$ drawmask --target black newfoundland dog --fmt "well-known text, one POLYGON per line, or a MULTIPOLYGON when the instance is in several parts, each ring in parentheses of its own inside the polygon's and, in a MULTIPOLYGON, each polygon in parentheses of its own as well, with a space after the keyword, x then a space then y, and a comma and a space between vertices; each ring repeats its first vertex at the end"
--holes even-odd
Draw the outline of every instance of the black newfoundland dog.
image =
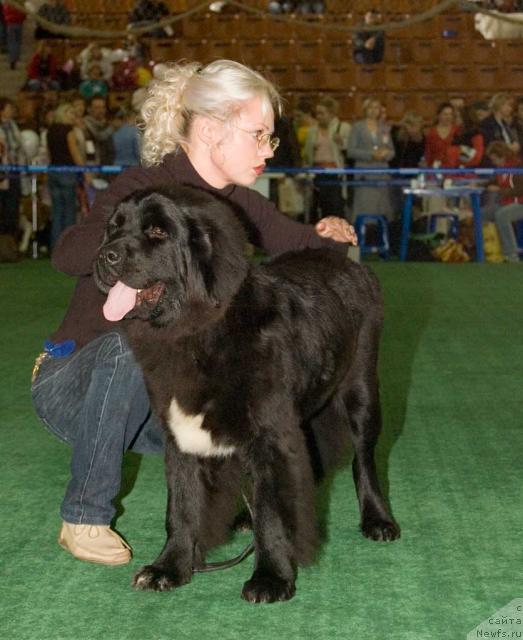
POLYGON ((298 566, 312 561, 318 538, 314 510, 315 480, 336 464, 349 436, 354 449, 353 469, 364 535, 375 540, 393 540, 401 535, 381 495, 373 453, 381 426, 377 369, 378 347, 383 310, 377 281, 370 271, 328 248, 287 253, 261 266, 250 265, 245 256, 246 233, 228 204, 203 191, 186 186, 136 192, 120 203, 109 220, 94 269, 99 288, 109 294, 103 312, 111 320, 124 319, 123 328, 143 370, 153 407, 167 429, 166 462, 168 485, 167 542, 155 562, 139 570, 132 581, 137 589, 163 591, 187 584, 209 548, 226 540, 235 515, 242 486, 247 480, 252 512, 256 568, 243 587, 242 597, 251 602, 275 602, 293 597, 298 566))

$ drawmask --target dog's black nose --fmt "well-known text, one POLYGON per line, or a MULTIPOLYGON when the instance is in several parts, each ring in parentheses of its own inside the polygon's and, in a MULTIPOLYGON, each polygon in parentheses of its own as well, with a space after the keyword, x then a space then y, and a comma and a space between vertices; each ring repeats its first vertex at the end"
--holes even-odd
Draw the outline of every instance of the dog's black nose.
POLYGON ((121 259, 121 257, 120 253, 113 248, 111 248, 106 250, 103 254, 105 260, 109 265, 113 266, 119 263, 121 259))

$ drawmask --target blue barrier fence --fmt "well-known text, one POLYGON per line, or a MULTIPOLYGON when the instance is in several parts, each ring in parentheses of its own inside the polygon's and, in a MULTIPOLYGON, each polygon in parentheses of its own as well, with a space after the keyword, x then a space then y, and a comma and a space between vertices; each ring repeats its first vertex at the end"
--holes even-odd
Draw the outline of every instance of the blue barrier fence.
MULTIPOLYGON (((377 175, 416 176, 422 174, 428 176, 440 176, 449 175, 456 176, 460 175, 469 176, 473 174, 478 177, 487 177, 497 174, 523 174, 523 167, 497 168, 423 168, 419 167, 409 168, 391 168, 387 167, 375 168, 350 168, 284 167, 266 167, 265 174, 284 173, 289 175, 300 174, 305 174, 333 176, 346 175, 377 175)), ((0 172, 11 173, 38 174, 45 174, 50 172, 77 173, 90 173, 117 174, 124 170, 127 166, 119 165, 96 165, 78 166, 56 165, 8 165, 0 165, 0 172)), ((367 187, 368 182, 364 182, 367 187)))

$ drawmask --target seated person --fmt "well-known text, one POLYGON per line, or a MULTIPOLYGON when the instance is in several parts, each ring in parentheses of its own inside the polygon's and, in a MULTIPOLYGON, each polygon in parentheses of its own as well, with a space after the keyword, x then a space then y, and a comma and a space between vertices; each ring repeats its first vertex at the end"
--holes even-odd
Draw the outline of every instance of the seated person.
POLYGON ((79 93, 87 100, 98 96, 103 97, 107 96, 109 89, 107 82, 103 78, 101 66, 97 64, 92 64, 89 70, 88 77, 87 79, 82 81, 79 87, 79 93))
POLYGON ((80 67, 80 76, 81 80, 87 80, 91 66, 96 63, 101 69, 102 73, 102 77, 106 82, 110 83, 113 73, 113 55, 110 49, 103 47, 96 43, 92 43, 80 52, 77 59, 80 67))
MULTIPOLYGON (((523 175, 506 173, 495 175, 495 181, 486 188, 491 192, 499 194, 499 203, 497 207, 482 207, 482 218, 487 221, 495 221, 505 261, 510 262, 520 262, 519 253, 513 223, 523 220, 523 175)), ((497 141, 492 143, 487 147, 486 155, 495 167, 515 167, 521 164, 518 157, 505 142, 497 141)))
POLYGON ((32 91, 49 90, 60 90, 60 84, 58 80, 58 72, 56 60, 48 44, 43 39, 38 42, 37 48, 30 60, 28 65, 27 72, 28 79, 27 88, 32 91))
MULTIPOLYGON (((361 31, 354 33, 353 48, 353 57, 355 62, 363 64, 373 64, 382 62, 384 57, 384 31, 361 31)), ((365 25, 371 26, 377 24, 380 18, 379 14, 374 10, 370 10, 365 13, 364 20, 365 25)))

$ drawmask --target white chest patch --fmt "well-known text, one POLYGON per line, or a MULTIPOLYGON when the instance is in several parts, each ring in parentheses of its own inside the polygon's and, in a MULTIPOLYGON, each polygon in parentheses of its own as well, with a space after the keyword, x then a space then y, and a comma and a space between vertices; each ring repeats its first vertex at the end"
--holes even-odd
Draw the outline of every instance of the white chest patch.
POLYGON ((210 433, 202 428, 202 424, 206 414, 191 415, 185 414, 175 399, 173 398, 167 414, 168 427, 175 437, 178 445, 181 451, 202 457, 219 456, 225 456, 233 454, 235 450, 233 446, 214 444, 210 433))

